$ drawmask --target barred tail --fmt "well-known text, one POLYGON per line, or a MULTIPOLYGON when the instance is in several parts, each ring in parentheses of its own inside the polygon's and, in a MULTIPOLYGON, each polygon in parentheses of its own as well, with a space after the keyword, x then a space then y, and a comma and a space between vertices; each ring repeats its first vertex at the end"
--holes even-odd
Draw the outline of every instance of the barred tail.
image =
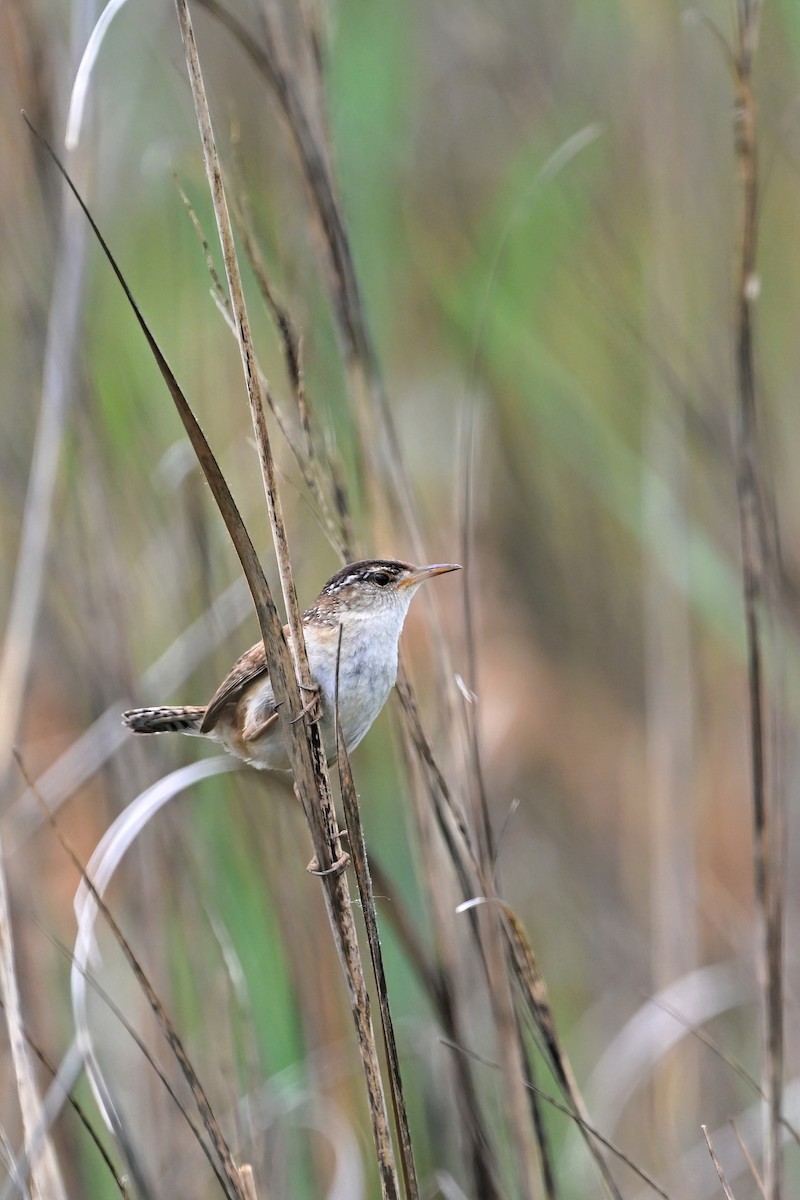
POLYGON ((178 732, 186 734, 199 734, 202 720, 205 713, 205 707, 195 706, 173 707, 163 706, 158 707, 135 709, 123 713, 122 718, 125 725, 135 733, 142 734, 155 734, 167 732, 178 732))

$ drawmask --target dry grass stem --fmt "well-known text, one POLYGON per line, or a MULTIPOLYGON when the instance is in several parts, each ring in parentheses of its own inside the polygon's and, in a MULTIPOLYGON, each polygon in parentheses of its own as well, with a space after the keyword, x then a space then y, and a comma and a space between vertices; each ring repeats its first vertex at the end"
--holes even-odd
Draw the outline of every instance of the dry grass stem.
MULTIPOLYGON (((566 1105, 536 1085, 528 1083, 527 1087, 549 1106, 566 1116, 581 1128, 587 1137, 596 1141, 605 1148, 636 1175, 653 1191, 664 1200, 671 1200, 670 1194, 666 1191, 645 1171, 616 1145, 598 1130, 589 1124, 572 1108, 566 1105)), ((462 1057, 497 1071, 501 1070, 500 1064, 491 1060, 464 1046, 446 1039, 442 1039, 443 1043, 455 1052, 457 1058, 462 1057)))
POLYGON ((558 1036, 545 983, 526 932, 510 905, 494 897, 494 904, 481 904, 486 908, 497 907, 502 915, 503 927, 514 969, 513 974, 531 1017, 536 1035, 540 1041, 546 1058, 556 1080, 570 1104, 577 1119, 578 1127, 584 1134, 587 1146, 596 1164, 608 1195, 621 1200, 621 1195, 605 1160, 592 1139, 586 1136, 586 1129, 591 1127, 590 1118, 576 1081, 569 1061, 558 1036))
MULTIPOLYGON (((267 270, 243 212, 244 205, 242 200, 234 208, 234 217, 246 253, 266 306, 277 329, 283 348, 287 374, 298 411, 303 442, 302 447, 256 358, 256 366, 261 392, 293 456, 309 493, 318 506, 318 517, 332 546, 342 562, 356 557, 345 488, 338 487, 333 474, 334 464, 329 456, 326 462, 330 478, 324 479, 323 463, 317 453, 312 428, 312 416, 306 393, 302 359, 302 346, 289 312, 276 298, 269 282, 267 270), (338 494, 341 501, 333 510, 330 497, 338 494)), ((203 250, 212 285, 212 294, 233 336, 238 337, 236 323, 229 296, 224 290, 214 264, 209 245, 194 209, 182 187, 178 185, 179 191, 203 250)))
MULTIPOLYGON (((413 698, 399 676, 398 689, 413 735, 414 748, 427 768, 435 814, 466 896, 492 896, 493 862, 479 867, 468 830, 457 808, 453 805, 448 786, 437 765, 429 742, 424 732, 413 698)), ((509 1081, 516 1078, 523 1090, 529 1082, 522 1058, 515 1011, 499 990, 500 982, 508 979, 502 947, 497 940, 498 928, 475 929, 492 1001, 496 1027, 504 1051, 507 1086, 512 1087, 512 1119, 515 1125, 517 1152, 523 1177, 533 1178, 528 1146, 531 1114, 536 1128, 536 1115, 509 1081)), ((532 971, 533 953, 515 917, 508 937, 512 950, 513 971, 521 986, 559 1082, 578 1112, 586 1119, 586 1110, 566 1058, 561 1050, 540 973, 532 971)), ((619 1195, 603 1159, 594 1146, 589 1145, 610 1195, 619 1195)), ((546 1147, 540 1142, 539 1153, 546 1159, 546 1147)), ((514 914, 500 901, 504 912, 514 914)))
POLYGON ((708 1132, 707 1126, 703 1124, 701 1127, 713 1164, 727 1200, 736 1200, 736 1199, 728 1183, 720 1163, 717 1157, 708 1132))
POLYGON ((346 878, 339 864, 342 854, 317 720, 297 722, 307 707, 299 703, 301 687, 310 696, 315 689, 309 670, 269 438, 264 417, 263 402, 231 226, 190 15, 185 0, 176 0, 179 20, 206 165, 238 335, 283 592, 292 639, 293 677, 281 660, 287 649, 281 632, 265 643, 267 661, 292 765, 295 782, 311 830, 332 927, 351 994, 351 1002, 368 1093, 370 1113, 383 1195, 389 1200, 400 1196, 378 1057, 370 1015, 368 994, 359 952, 346 878))
POLYGON ((774 615, 778 546, 772 515, 774 507, 767 495, 768 482, 759 462, 757 427, 757 394, 754 337, 754 310, 759 290, 757 271, 758 173, 755 99, 752 84, 752 66, 758 39, 761 10, 759 0, 741 0, 737 7, 737 52, 735 58, 736 111, 736 146, 740 177, 740 240, 736 303, 736 376, 738 399, 736 450, 736 475, 748 665, 755 888, 761 928, 759 976, 762 992, 762 1084, 764 1096, 764 1184, 767 1200, 779 1200, 782 1189, 781 1121, 784 1062, 783 1002, 783 898, 782 865, 783 823, 776 761, 769 761, 770 705, 765 668, 764 637, 765 616, 774 615))
MULTIPOLYGON (((521 1172, 532 1179, 529 1140, 532 1116, 534 1133, 537 1125, 536 1112, 524 1101, 524 1090, 529 1082, 527 1070, 523 1062, 515 1012, 508 993, 504 1001, 503 989, 508 980, 502 943, 498 938, 501 926, 483 924, 481 928, 473 927, 480 950, 494 1011, 495 1023, 504 1051, 505 1079, 512 1093, 512 1119, 515 1125, 517 1150, 521 1172)), ((426 768, 434 810, 465 896, 495 897, 493 887, 494 863, 490 860, 479 864, 466 823, 452 800, 449 787, 436 763, 432 748, 422 726, 414 700, 401 675, 398 679, 398 691, 409 722, 414 748, 426 768)), ((514 923, 505 928, 512 951, 512 974, 517 978, 558 1080, 567 1096, 584 1119, 588 1116, 566 1057, 561 1049, 541 976, 531 965, 535 960, 526 937, 514 917, 514 923)), ((611 1195, 619 1194, 602 1156, 591 1143, 589 1148, 611 1195)), ((543 1164, 547 1156, 546 1148, 540 1141, 539 1152, 543 1164)), ((514 914, 501 900, 503 912, 514 914)), ((487 911, 495 906, 482 905, 487 911)))
MULTIPOLYGON (((10 770, 0 846, 0 995, 8 1088, 0 1138, 0 1200, 52 1200, 85 1178, 125 1196, 348 1197, 553 1200, 599 1195, 739 1193, 784 1200, 797 1149, 786 944, 799 853, 787 808, 800 655, 800 562, 789 537, 782 562, 777 507, 792 530, 792 348, 773 354, 795 272, 789 246, 796 203, 781 106, 800 78, 789 7, 733 0, 728 27, 693 9, 615 7, 620 36, 599 37, 596 18, 555 19, 556 5, 490 6, 453 36, 452 11, 302 0, 174 0, 189 75, 174 79, 175 16, 140 25, 136 6, 112 0, 99 22, 79 0, 72 19, 78 69, 68 130, 78 180, 102 179, 100 224, 137 276, 130 288, 64 167, 59 178, 23 128, 4 145, 0 198, 9 251, 2 259, 7 410, 1 416, 8 619, 0 648, 0 775, 19 741, 34 782, 23 787, 10 770), (350 764, 336 718, 336 761, 327 762, 295 585, 311 586, 332 554, 342 563, 376 555, 461 559, 460 588, 423 588, 403 634, 397 683, 391 732, 382 718, 350 764), (254 606, 291 771, 259 773, 186 738, 132 739, 119 717, 132 704, 188 703, 223 675, 254 606), (106 255, 83 307, 84 217, 106 255), (281 585, 277 596, 261 565, 267 510, 281 585), (69 859, 45 826, 69 799, 69 859), (702 216, 735 205, 738 231, 733 279, 729 225, 702 216), (103 101, 102 127, 80 132, 90 92, 103 101), (767 462, 764 417, 786 436, 767 462), (767 205, 763 145, 775 146, 767 205), (229 536, 241 569, 230 587, 229 536), (87 1083, 96 1108, 72 1103, 87 1083), (193 112, 174 97, 189 81, 193 112), (147 979, 133 951, 147 942, 147 979), (313 851, 319 881, 301 869, 313 851)), ((0 4, 0 101, 25 108, 55 145, 71 80, 49 6, 0 4)))
MULTIPOLYGON (((182 186, 176 181, 178 190, 203 251, 207 269, 212 282, 212 296, 228 327, 238 343, 238 332, 229 294, 224 288, 215 267, 209 244, 193 206, 182 186)), ((280 406, 277 402, 264 372, 256 362, 261 394, 265 400, 284 438, 298 462, 302 462, 298 443, 280 406)))
MULTIPOLYGON (((229 1196, 227 1184, 213 1149, 204 1138, 200 1127, 195 1122, 168 1076, 135 1028, 109 994, 89 972, 80 968, 66 946, 56 942, 58 951, 70 961, 71 968, 80 970, 86 983, 114 1016, 159 1080, 165 1091, 195 1140, 224 1193, 229 1196)), ((138 1162, 134 1170, 128 1160, 128 1169, 138 1184, 144 1178, 138 1162)), ((129 1141, 120 1141, 120 1148, 124 1155, 135 1153, 129 1141)), ((85 1052, 78 1048, 81 1058, 81 1071, 85 1066, 85 1052)))
POLYGON ((68 858, 80 875, 88 891, 109 927, 148 1003, 164 1038, 171 1050, 194 1099, 200 1116, 216 1153, 222 1172, 221 1182, 226 1185, 226 1193, 241 1200, 247 1200, 240 1183, 239 1170, 234 1161, 226 1140, 216 1119, 206 1092, 191 1062, 180 1037, 163 1004, 99 890, 61 829, 55 817, 50 813, 29 777, 20 756, 16 756, 20 771, 42 807, 48 823, 68 858))
POLYGON ((336 667, 336 734, 338 754, 337 760, 345 822, 348 834, 351 862, 355 872, 365 925, 373 973, 377 992, 400 1160, 407 1200, 419 1200, 420 1195, 407 1110, 403 1089, 398 1054, 380 943, 377 915, 364 834, 359 805, 346 746, 339 723, 338 693, 342 627, 340 625, 336 667))
POLYGON ((307 661, 299 607, 291 571, 286 531, 276 480, 270 440, 266 429, 263 396, 224 187, 189 9, 184 0, 177 0, 176 5, 202 145, 204 162, 215 214, 245 379, 278 564, 285 607, 292 638, 290 649, 298 685, 310 689, 312 684, 307 661))
POLYGON ((469 776, 472 782, 473 810, 473 823, 476 833, 476 841, 482 861, 496 864, 497 854, 495 837, 492 828, 482 762, 480 740, 478 662, 471 564, 473 560, 473 480, 475 449, 475 424, 477 417, 473 404, 469 411, 463 451, 461 534, 461 556, 464 575, 462 586, 465 643, 467 658, 466 685, 472 700, 464 706, 470 761, 469 776))
MULTIPOLYGON (((648 1001, 668 1014, 685 1028, 696 1039, 720 1059, 763 1100, 764 1092, 759 1082, 734 1055, 728 1052, 704 1030, 698 1028, 677 1010, 657 997, 651 996, 648 1001)), ((786 1116, 783 1112, 781 1118, 781 1125, 790 1137, 800 1146, 800 1132, 786 1116)))
POLYGON ((23 1023, 19 986, 16 970, 9 898, 2 841, 0 839, 0 996, 5 1014, 16 1087, 25 1139, 25 1151, 30 1173, 31 1200, 66 1200, 66 1194, 51 1141, 46 1134, 38 1148, 34 1142, 34 1130, 47 1127, 42 1120, 42 1107, 29 1054, 23 1023))
POLYGON ((248 1164, 244 1164, 239 1169, 240 1179, 242 1187, 246 1200, 259 1200, 252 1166, 248 1164))
POLYGON ((234 207, 234 216, 242 243, 263 300, 280 338, 287 375, 297 410, 303 439, 302 449, 289 443, 307 488, 319 507, 328 537, 342 562, 358 557, 350 520, 350 506, 346 487, 336 485, 333 456, 329 453, 322 459, 317 451, 312 412, 307 394, 303 364, 302 343, 288 308, 277 299, 269 278, 267 268, 250 227, 245 201, 243 197, 238 205, 234 207), (341 501, 332 508, 331 497, 338 494, 341 501))
MULTIPOLYGON (((109 1173, 117 1189, 124 1198, 128 1195, 124 1179, 119 1173, 98 1132, 83 1106, 78 1102, 72 1094, 66 1094, 64 1104, 69 1106, 86 1132, 109 1173)), ((55 1079, 58 1070, 50 1059, 27 1031, 23 1029, 23 1033, 30 1048, 51 1078, 55 1079)))
MULTIPOLYGON (((327 239, 335 281, 336 309, 346 344, 353 352, 346 356, 352 397, 361 419, 361 448, 376 448, 384 434, 389 450, 383 461, 415 545, 421 545, 411 493, 402 465, 402 456, 391 416, 380 382, 355 279, 344 220, 340 214, 332 179, 328 173, 326 156, 315 145, 311 121, 303 114, 302 103, 276 51, 276 39, 263 51, 235 21, 212 1, 205 5, 230 27, 252 58, 264 71, 281 102, 316 203, 318 215, 327 239), (376 402, 382 425, 377 430, 368 397, 376 402)), ((530 1122, 531 1112, 524 1093, 526 1074, 520 1053, 521 1045, 513 1004, 504 969, 504 953, 497 916, 491 912, 480 916, 490 989, 497 1027, 508 1069, 507 1078, 510 1117, 514 1127, 520 1175, 524 1192, 531 1195, 538 1169, 530 1122)), ((410 690, 405 680, 400 681, 407 713, 410 707, 410 690)), ((373 501, 385 493, 376 486, 376 471, 371 471, 373 501)), ((461 827, 465 846, 471 841, 459 813, 454 824, 461 827)), ((446 675, 442 662, 443 649, 436 650, 441 682, 446 675)), ((435 762, 429 748, 424 757, 429 767, 435 762)), ((442 695, 450 694, 450 688, 442 686, 442 695)), ((440 795, 449 796, 449 789, 440 789, 440 795)), ((444 641, 439 639, 436 647, 444 647, 444 641)))
POLYGON ((764 1196, 764 1185, 754 1160, 743 1138, 735 1121, 731 1118, 730 1125, 738 1146, 759 1192, 762 1197, 764 1196))

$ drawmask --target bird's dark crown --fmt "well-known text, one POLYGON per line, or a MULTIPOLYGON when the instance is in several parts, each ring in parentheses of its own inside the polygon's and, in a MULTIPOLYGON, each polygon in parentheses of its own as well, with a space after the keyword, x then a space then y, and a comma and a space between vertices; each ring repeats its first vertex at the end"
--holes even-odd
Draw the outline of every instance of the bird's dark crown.
POLYGON ((334 596, 354 584, 362 583, 371 584, 377 587, 385 587, 397 582, 415 570, 411 565, 395 560, 372 559, 359 561, 346 565, 338 571, 327 581, 322 590, 321 595, 334 596))

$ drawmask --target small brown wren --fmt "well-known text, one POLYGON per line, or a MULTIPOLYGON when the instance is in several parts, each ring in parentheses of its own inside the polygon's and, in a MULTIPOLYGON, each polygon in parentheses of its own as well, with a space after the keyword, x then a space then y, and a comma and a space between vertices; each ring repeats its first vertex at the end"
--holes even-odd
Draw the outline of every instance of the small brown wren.
MULTIPOLYGON (((329 762, 336 758, 334 718, 338 645, 341 628, 338 695, 339 721, 348 753, 358 745, 382 709, 396 680, 399 638, 412 597, 422 581, 460 568, 456 563, 416 567, 400 561, 376 559, 356 562, 343 567, 328 580, 313 605, 303 614, 303 630, 311 675, 320 693, 322 742, 329 762)), ((263 643, 259 641, 240 657, 207 706, 137 708, 123 714, 123 722, 135 733, 151 734, 173 732, 206 737, 223 745, 231 754, 260 769, 288 769, 290 765, 280 729, 272 685, 268 673, 263 643)))

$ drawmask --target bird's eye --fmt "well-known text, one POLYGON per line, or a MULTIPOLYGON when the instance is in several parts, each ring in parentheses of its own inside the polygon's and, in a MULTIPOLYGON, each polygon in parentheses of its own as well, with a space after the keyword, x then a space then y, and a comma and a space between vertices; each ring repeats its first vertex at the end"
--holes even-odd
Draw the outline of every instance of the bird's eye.
POLYGON ((388 573, 377 571, 379 572, 373 572, 371 576, 373 582, 382 587, 388 585, 391 581, 391 577, 388 573))

